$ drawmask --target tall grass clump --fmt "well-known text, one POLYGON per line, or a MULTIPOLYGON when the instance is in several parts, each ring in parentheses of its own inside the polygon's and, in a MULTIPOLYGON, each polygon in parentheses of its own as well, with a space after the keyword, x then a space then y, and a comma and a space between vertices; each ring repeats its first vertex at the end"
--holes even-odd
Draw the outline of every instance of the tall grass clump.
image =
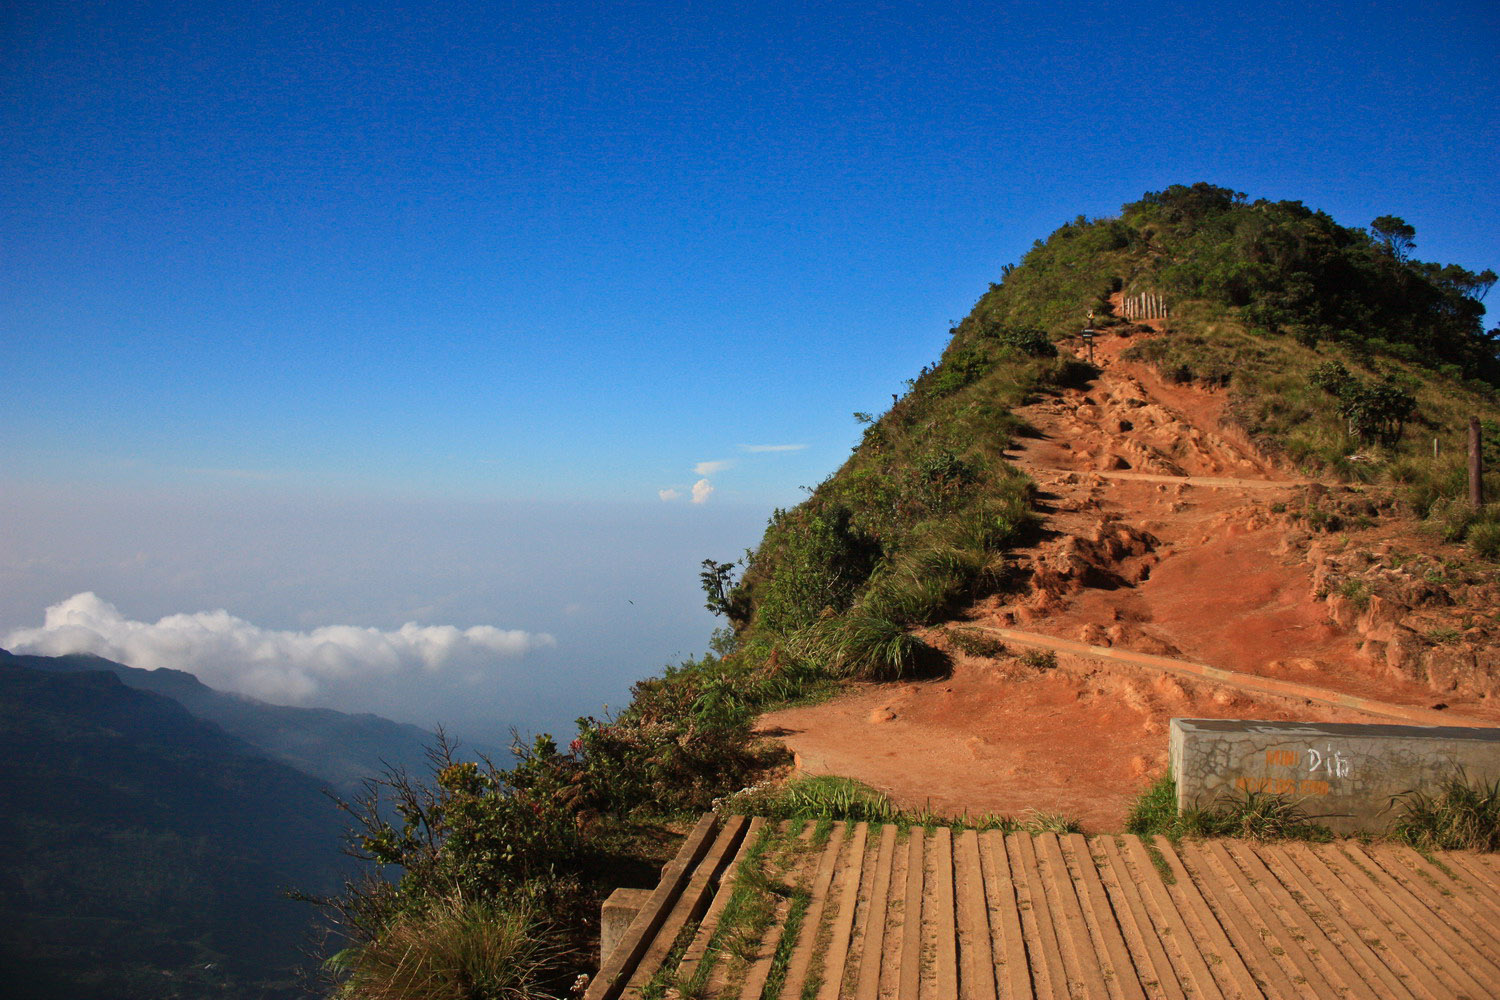
POLYGON ((854 779, 832 776, 809 776, 794 779, 783 785, 745 790, 725 800, 720 808, 729 813, 764 816, 771 819, 834 820, 838 821, 884 823, 898 822, 901 813, 888 797, 867 785, 854 779))
POLYGON ((1176 785, 1170 775, 1165 775, 1148 787, 1136 800, 1126 820, 1126 832, 1140 836, 1150 836, 1167 833, 1177 821, 1176 785))
POLYGON ((1500 849, 1500 779, 1491 782, 1475 781, 1460 771, 1441 781, 1433 793, 1415 788, 1392 797, 1391 808, 1399 811, 1388 827, 1390 837, 1422 850, 1462 850, 1492 852, 1500 849))
POLYGON ((1262 840, 1290 839, 1324 841, 1331 839, 1332 832, 1304 810, 1300 800, 1272 794, 1248 791, 1229 797, 1222 797, 1207 806, 1193 805, 1178 812, 1175 780, 1165 775, 1143 792, 1134 805, 1125 825, 1127 832, 1141 836, 1163 835, 1174 841, 1186 837, 1234 837, 1262 840))
POLYGON ((555 956, 536 912, 527 904, 466 899, 455 895, 398 915, 377 937, 340 952, 329 962, 344 973, 337 995, 348 1000, 526 1000, 543 997, 542 984, 555 956))
POLYGON ((717 808, 731 814, 754 815, 777 819, 885 823, 906 827, 946 827, 954 829, 997 830, 1006 833, 1076 833, 1082 831, 1079 821, 1062 813, 1050 813, 1030 810, 1020 816, 989 814, 974 818, 965 815, 958 817, 941 815, 931 809, 903 810, 881 792, 856 779, 834 776, 802 776, 780 784, 763 785, 743 790, 723 800, 717 808))

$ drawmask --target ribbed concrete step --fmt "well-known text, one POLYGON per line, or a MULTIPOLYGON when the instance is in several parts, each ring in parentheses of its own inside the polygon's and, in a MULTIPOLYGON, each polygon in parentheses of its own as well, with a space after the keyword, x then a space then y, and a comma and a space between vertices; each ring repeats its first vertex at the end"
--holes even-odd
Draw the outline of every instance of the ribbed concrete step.
POLYGON ((635 997, 741 998, 745 1000, 1015 1000, 1019 998, 1425 998, 1500 997, 1500 862, 1488 855, 1444 854, 1428 859, 1410 849, 1345 841, 1322 845, 1213 841, 1173 844, 1127 836, 1033 835, 836 823, 779 823, 705 818, 683 847, 652 899, 587 993, 589 1000, 635 997))

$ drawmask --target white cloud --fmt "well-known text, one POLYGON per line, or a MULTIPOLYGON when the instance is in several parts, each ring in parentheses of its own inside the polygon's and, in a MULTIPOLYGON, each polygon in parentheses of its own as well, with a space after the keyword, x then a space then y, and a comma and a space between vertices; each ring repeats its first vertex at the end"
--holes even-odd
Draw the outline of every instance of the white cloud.
POLYGON ((707 478, 702 478, 695 483, 691 490, 691 502, 695 504, 704 504, 715 490, 715 488, 707 478))
POLYGON ((725 470, 733 466, 733 460, 712 460, 697 463, 694 467, 695 474, 702 476, 709 476, 725 470))
POLYGON ((751 453, 790 452, 803 450, 807 448, 808 444, 741 444, 740 449, 746 452, 751 453))
POLYGON ((670 502, 678 499, 681 495, 679 491, 672 488, 658 490, 658 495, 661 500, 665 502, 670 502))
POLYGON ((284 704, 307 703, 329 684, 366 679, 433 674, 446 670, 473 670, 499 658, 515 658, 556 643, 552 635, 480 625, 464 629, 449 625, 423 626, 410 622, 394 630, 339 625, 325 626, 302 632, 265 629, 220 610, 166 616, 153 624, 126 619, 113 605, 86 591, 46 608, 43 627, 13 630, 2 642, 6 649, 52 655, 91 653, 144 669, 171 668, 193 673, 210 686, 284 704))

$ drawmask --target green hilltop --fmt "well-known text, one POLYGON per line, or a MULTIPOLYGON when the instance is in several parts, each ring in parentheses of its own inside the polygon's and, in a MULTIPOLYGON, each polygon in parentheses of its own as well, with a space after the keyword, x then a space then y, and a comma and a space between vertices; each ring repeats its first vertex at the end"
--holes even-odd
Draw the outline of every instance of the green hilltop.
MULTIPOLYGON (((1097 326, 1119 325, 1110 296, 1150 291, 1170 302, 1172 335, 1145 340, 1129 353, 1176 379, 1227 387, 1232 417, 1262 446, 1320 474, 1402 485, 1412 517, 1449 517, 1466 484, 1463 455, 1455 448, 1433 460, 1431 438, 1459 439, 1472 412, 1493 423, 1500 414, 1497 330, 1484 331, 1482 299, 1497 276, 1412 259, 1414 232, 1397 217, 1382 217, 1371 230, 1345 227, 1297 202, 1247 201, 1243 194, 1201 183, 1146 195, 1113 218, 1068 222, 1028 252, 956 327, 939 363, 923 370, 887 412, 871 420, 852 457, 793 511, 775 511, 760 547, 748 556, 737 586, 726 586, 733 568, 713 567, 738 638, 737 656, 758 663, 774 657, 811 662, 834 674, 876 678, 904 675, 931 657, 908 630, 945 620, 958 606, 1004 584, 1003 552, 1029 522, 1028 483, 1001 455, 1021 426, 1010 410, 1039 389, 1084 380, 1090 369, 1053 343, 1078 332, 1091 313, 1097 326)), ((1448 532, 1458 540, 1470 533, 1493 556, 1495 513, 1465 520, 1448 532)))

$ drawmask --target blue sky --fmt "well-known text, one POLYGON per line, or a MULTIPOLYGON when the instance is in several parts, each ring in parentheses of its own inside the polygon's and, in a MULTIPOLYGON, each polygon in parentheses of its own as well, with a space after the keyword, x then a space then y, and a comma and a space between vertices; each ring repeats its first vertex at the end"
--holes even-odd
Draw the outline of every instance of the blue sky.
POLYGON ((1492 4, 658 4, 9 4, 0 17, 0 363, 7 376, 0 454, 12 533, 0 543, 0 630, 40 624, 42 609, 78 589, 97 589, 132 619, 224 606, 269 628, 311 627, 313 609, 386 629, 455 587, 436 558, 406 551, 381 574, 269 590, 241 561, 187 583, 188 550, 210 566, 241 539, 244 512, 278 510, 284 532, 262 525, 261 546, 282 568, 308 558, 290 539, 331 531, 341 504, 384 504, 417 550, 424 524, 461 549, 466 510, 489 504, 507 532, 579 539, 610 557, 568 576, 534 550, 531 580, 484 587, 488 604, 449 609, 481 623, 556 633, 559 670, 615 671, 614 692, 713 625, 693 604, 696 564, 674 541, 688 537, 719 558, 753 544, 772 505, 788 505, 839 464, 858 435, 851 411, 876 410, 943 347, 947 329, 1030 243, 1077 214, 1101 215, 1166 184, 1207 180, 1263 197, 1300 199, 1349 225, 1394 212, 1417 227, 1418 256, 1477 268, 1500 266, 1499 8, 1492 4), (629 650, 570 639, 567 619, 533 609, 537 587, 578 588, 587 576, 641 597, 664 621, 656 643, 633 632, 629 650), (155 577, 113 573, 132 552, 161 561, 155 577), (182 507, 171 524, 140 516, 154 504, 182 507), (698 506, 688 496, 701 478, 715 490, 698 506))

